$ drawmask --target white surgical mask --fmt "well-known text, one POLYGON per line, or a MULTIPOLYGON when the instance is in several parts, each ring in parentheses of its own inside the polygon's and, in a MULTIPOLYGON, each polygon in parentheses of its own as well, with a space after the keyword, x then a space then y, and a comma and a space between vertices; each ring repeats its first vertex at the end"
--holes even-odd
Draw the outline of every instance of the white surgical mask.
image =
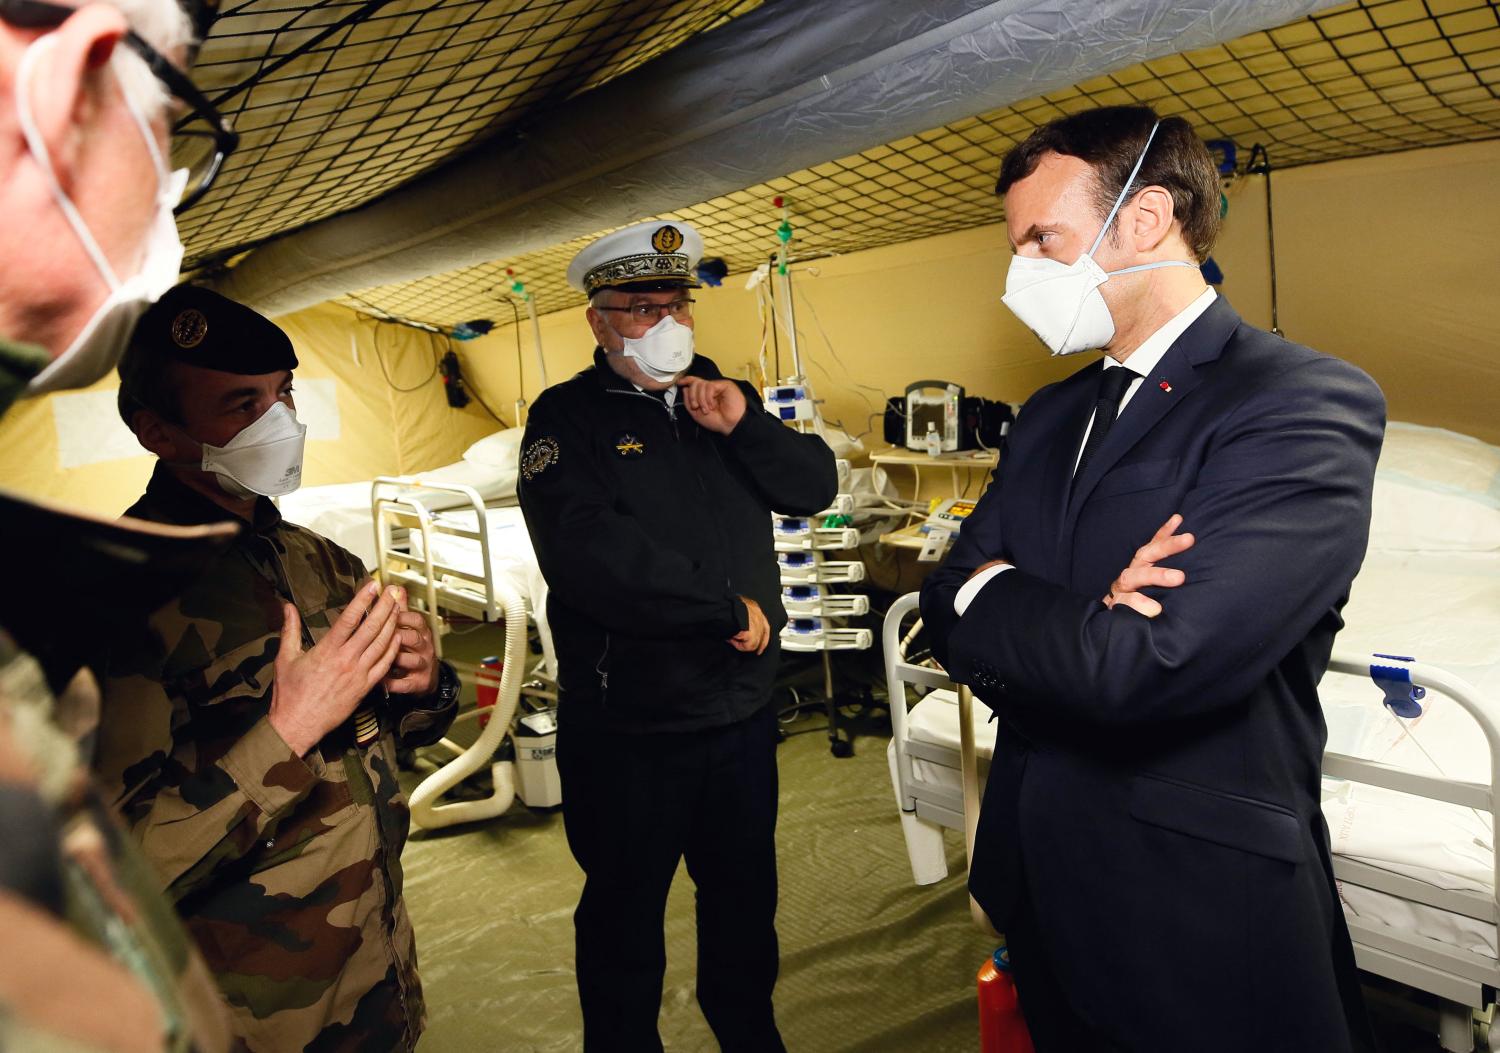
POLYGON ((1115 334, 1115 324, 1099 288, 1114 275, 1174 266, 1198 267, 1189 261, 1160 261, 1105 272, 1093 257, 1110 227, 1140 169, 1160 122, 1153 128, 1143 150, 1091 247, 1070 265, 1046 257, 1013 256, 1008 270, 1003 303, 1048 347, 1053 356, 1068 355, 1106 346, 1115 334))
POLYGON ((636 359, 644 374, 655 382, 665 383, 673 381, 688 368, 694 356, 694 337, 692 329, 677 322, 671 315, 666 314, 639 338, 623 337, 623 355, 636 359))
POLYGON ((177 282, 184 252, 172 213, 187 181, 187 170, 168 172, 150 124, 125 81, 114 72, 128 108, 145 141, 157 171, 158 183, 155 215, 148 233, 141 269, 123 281, 118 278, 78 210, 58 181, 45 141, 35 121, 31 106, 32 78, 35 66, 44 49, 56 44, 50 33, 30 43, 19 62, 16 78, 16 111, 18 123, 29 150, 43 173, 53 197, 110 291, 66 349, 28 383, 26 395, 37 395, 62 389, 88 386, 115 367, 144 310, 177 282))
POLYGON ((289 493, 299 488, 307 427, 297 421, 294 411, 283 402, 277 402, 263 415, 236 435, 223 448, 202 443, 201 469, 216 474, 219 486, 234 497, 249 498, 258 495, 273 497, 289 493))

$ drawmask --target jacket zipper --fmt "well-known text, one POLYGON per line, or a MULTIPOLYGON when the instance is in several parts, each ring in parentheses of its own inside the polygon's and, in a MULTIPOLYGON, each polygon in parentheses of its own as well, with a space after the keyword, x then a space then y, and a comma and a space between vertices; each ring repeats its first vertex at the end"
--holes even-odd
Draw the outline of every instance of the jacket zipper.
POLYGON ((610 632, 606 631, 604 639, 604 647, 596 663, 596 672, 599 677, 601 705, 605 704, 607 698, 608 680, 609 672, 604 667, 609 655, 611 640, 610 632))

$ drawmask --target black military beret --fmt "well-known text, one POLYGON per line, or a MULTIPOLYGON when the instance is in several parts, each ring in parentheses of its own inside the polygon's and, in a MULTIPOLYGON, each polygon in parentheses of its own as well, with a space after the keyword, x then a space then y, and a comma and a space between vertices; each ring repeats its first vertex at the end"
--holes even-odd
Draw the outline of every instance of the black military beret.
POLYGON ((172 288, 144 313, 131 339, 131 354, 153 356, 204 368, 241 375, 259 375, 297 368, 298 362, 291 340, 277 325, 254 310, 203 287, 184 284, 172 288))

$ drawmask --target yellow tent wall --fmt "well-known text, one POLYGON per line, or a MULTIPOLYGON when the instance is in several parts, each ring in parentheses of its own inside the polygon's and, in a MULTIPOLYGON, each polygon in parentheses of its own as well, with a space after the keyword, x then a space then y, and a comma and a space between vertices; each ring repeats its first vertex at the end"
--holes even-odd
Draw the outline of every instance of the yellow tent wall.
MULTIPOLYGON (((1280 326, 1288 338, 1349 360, 1370 372, 1386 391, 1392 417, 1455 429, 1500 443, 1500 297, 1494 290, 1500 267, 1500 208, 1494 192, 1500 142, 1487 142, 1322 164, 1273 174, 1280 326)), ((1003 226, 993 226, 797 265, 797 318, 805 367, 828 416, 857 435, 887 395, 899 394, 911 380, 935 377, 955 381, 972 393, 1014 402, 1081 365, 1084 358, 1052 360, 999 302, 1009 257, 1003 226)), ((1221 289, 1247 321, 1267 329, 1271 325, 1263 178, 1246 176, 1229 190, 1230 209, 1215 256, 1227 278, 1221 289)), ((741 376, 759 353, 761 324, 743 275, 732 275, 722 288, 697 291, 698 347, 731 375, 741 376)), ((516 394, 514 333, 509 325, 466 349, 466 366, 506 415, 516 394)), ((580 307, 541 318, 551 381, 563 379, 588 363, 593 344, 580 307)), ((522 325, 528 399, 533 397, 530 329, 522 325)), ((785 334, 781 335, 782 373, 790 372, 785 334)), ((767 246, 775 240, 768 218, 767 246)))
MULTIPOLYGON (((293 341, 300 361, 296 381, 333 380, 340 419, 339 439, 308 441, 303 475, 305 485, 366 479, 378 474, 418 471, 457 460, 469 443, 498 427, 475 402, 463 411, 448 408, 440 379, 427 379, 433 368, 433 352, 446 350, 446 342, 411 328, 373 321, 341 306, 324 305, 278 319, 293 341), (382 362, 395 386, 417 388, 408 394, 395 391, 382 373, 382 362)), ((58 443, 51 397, 19 402, 0 424, 0 486, 110 515, 123 511, 141 494, 155 459, 146 454, 71 468, 59 468, 58 443)), ((118 387, 113 375, 95 386, 102 392, 118 387)))
MULTIPOLYGON (((1386 391, 1393 418, 1444 426, 1500 443, 1500 299, 1493 286, 1500 269, 1500 205, 1495 204, 1493 172, 1500 169, 1500 141, 1338 162, 1278 172, 1273 176, 1281 327, 1289 338, 1347 359, 1369 371, 1386 391)), ((869 417, 911 380, 933 377, 959 382, 971 393, 1016 402, 1082 364, 1080 359, 1052 360, 999 302, 1008 258, 1003 227, 992 226, 799 265, 797 315, 805 367, 828 416, 855 435, 880 422, 869 417)), ((304 479, 307 486, 425 469, 456 460, 471 441, 499 427, 476 402, 462 412, 448 408, 439 379, 427 379, 444 343, 414 329, 378 322, 340 306, 325 305, 278 319, 298 347, 301 378, 334 381, 341 425, 340 439, 309 441, 304 479)), ((50 399, 20 402, 0 424, 0 485, 113 514, 141 493, 152 459, 141 456, 61 470, 50 399)), ((1263 179, 1249 176, 1231 187, 1229 216, 1215 256, 1227 276, 1223 291, 1248 321, 1266 328, 1270 319, 1263 179)), ((721 288, 697 292, 699 348, 731 375, 743 376, 759 354, 761 327, 754 296, 736 274, 721 288)), ((455 344, 473 387, 511 424, 518 390, 515 329, 508 325, 479 340, 455 344)), ((558 382, 589 363, 593 342, 579 308, 541 318, 550 381, 558 382)), ((530 326, 520 331, 526 398, 537 395, 530 326)), ((782 373, 791 371, 783 333, 782 373)))

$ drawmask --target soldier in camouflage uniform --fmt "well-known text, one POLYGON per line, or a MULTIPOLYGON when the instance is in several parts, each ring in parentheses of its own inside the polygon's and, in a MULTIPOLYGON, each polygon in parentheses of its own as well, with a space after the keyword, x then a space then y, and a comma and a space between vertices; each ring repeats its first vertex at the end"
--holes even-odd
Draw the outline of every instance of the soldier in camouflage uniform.
POLYGON ((290 410, 293 349, 285 334, 257 313, 205 290, 182 286, 167 295, 144 317, 121 368, 120 413, 160 460, 144 496, 129 514, 158 522, 192 526, 232 512, 249 527, 199 582, 152 616, 148 632, 117 641, 108 657, 97 763, 234 1009, 236 1031, 254 1051, 407 1050, 417 1042, 424 1016, 412 930, 404 904, 399 858, 408 830, 408 812, 396 779, 395 748, 430 744, 445 732, 457 707, 457 677, 434 657, 430 628, 397 588, 377 589, 356 557, 311 531, 286 522, 265 494, 288 492, 299 480, 303 428, 290 410))
MULTIPOLYGON (((90 782, 81 755, 90 744, 99 702, 98 684, 81 663, 88 641, 137 620, 197 573, 236 530, 230 525, 184 531, 101 521, 0 493, 0 541, 13 556, 6 571, 11 601, 0 618, 0 926, 7 954, 0 955, 0 1049, 14 1051, 215 1051, 229 1049, 231 1038, 221 997, 146 863, 90 782)), ((165 93, 141 54, 153 48, 178 57, 189 39, 187 19, 171 0, 130 0, 74 8, 0 1, 0 256, 0 414, 19 397, 89 384, 112 368, 129 329, 120 327, 168 284, 180 258, 161 159, 165 151, 165 93), (140 35, 124 43, 127 27, 140 35)))

